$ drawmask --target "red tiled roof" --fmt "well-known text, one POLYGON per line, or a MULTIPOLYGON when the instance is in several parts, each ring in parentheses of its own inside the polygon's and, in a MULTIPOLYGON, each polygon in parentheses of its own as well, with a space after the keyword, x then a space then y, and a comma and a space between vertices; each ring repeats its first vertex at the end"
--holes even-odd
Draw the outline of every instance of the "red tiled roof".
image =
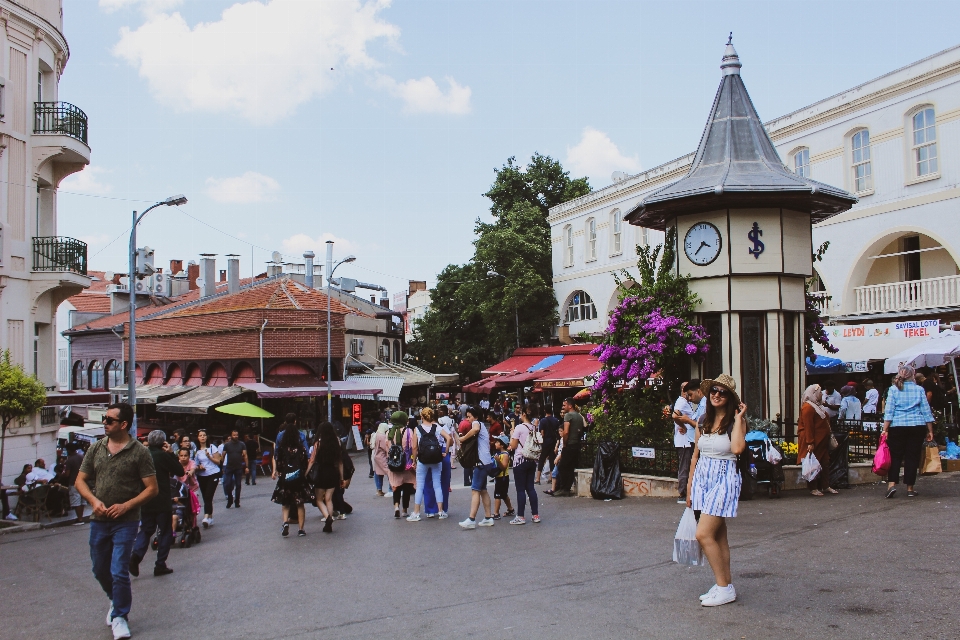
POLYGON ((112 282, 105 279, 105 272, 99 271, 88 270, 87 274, 92 280, 90 287, 87 288, 84 293, 105 293, 108 285, 112 284, 112 282))
POLYGON ((111 305, 110 296, 103 294, 95 294, 81 293, 68 298, 68 302, 78 311, 84 313, 102 313, 109 314, 111 310, 111 305))

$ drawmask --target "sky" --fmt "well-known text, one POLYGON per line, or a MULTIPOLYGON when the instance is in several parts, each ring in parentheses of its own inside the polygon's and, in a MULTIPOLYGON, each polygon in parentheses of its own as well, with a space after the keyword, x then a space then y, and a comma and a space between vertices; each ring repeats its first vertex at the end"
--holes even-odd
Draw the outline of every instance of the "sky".
POLYGON ((431 287, 443 266, 470 260, 476 219, 490 220, 489 201, 482 197, 509 156, 525 163, 535 151, 560 160, 573 177, 588 176, 594 189, 610 185, 612 171, 638 173, 695 150, 720 77, 719 64, 729 31, 743 63, 742 76, 762 120, 771 120, 959 43, 960 2, 805 1, 801 2, 540 0, 64 0, 63 14, 70 55, 60 83, 59 99, 79 106, 88 115, 92 165, 61 182, 58 200, 58 233, 88 242, 90 269, 124 271, 131 212, 175 194, 186 194, 188 205, 153 210, 138 227, 139 244, 154 247, 158 267, 172 259, 197 260, 200 253, 218 253, 218 268, 226 268, 224 254, 240 254, 242 276, 263 272, 273 250, 296 262, 311 248, 322 262, 327 240, 335 240, 335 258, 355 255, 357 260, 339 268, 336 274, 387 287, 391 294, 407 289, 407 280, 426 280, 431 287))

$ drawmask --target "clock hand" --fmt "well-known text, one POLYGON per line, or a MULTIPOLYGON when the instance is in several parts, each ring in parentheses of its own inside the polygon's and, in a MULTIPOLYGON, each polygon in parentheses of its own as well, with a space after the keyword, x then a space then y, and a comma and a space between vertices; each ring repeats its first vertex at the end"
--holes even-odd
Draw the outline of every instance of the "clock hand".
POLYGON ((704 246, 709 247, 711 246, 704 241, 702 241, 700 246, 698 248, 694 255, 698 255, 697 254, 704 246))

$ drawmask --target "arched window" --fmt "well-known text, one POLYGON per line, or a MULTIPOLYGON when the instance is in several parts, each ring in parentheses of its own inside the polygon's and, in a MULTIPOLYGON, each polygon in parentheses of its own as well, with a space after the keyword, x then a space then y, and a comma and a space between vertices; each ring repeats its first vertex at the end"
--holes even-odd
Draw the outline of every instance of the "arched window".
POLYGON ((104 389, 104 377, 102 364, 98 361, 93 361, 89 367, 89 373, 88 377, 90 390, 100 390, 104 389))
POLYGON ((207 376, 204 386, 217 387, 224 387, 229 386, 227 372, 223 365, 215 362, 208 367, 207 376))
POLYGON ((575 291, 571 297, 565 312, 564 323, 570 323, 585 320, 590 320, 598 317, 595 305, 589 295, 585 291, 575 291))
POLYGON ((810 176, 810 157, 808 148, 803 148, 796 151, 793 156, 794 170, 796 174, 802 177, 809 178, 810 176))
POLYGON ((865 129, 855 132, 851 139, 853 156, 852 157, 852 176, 854 189, 857 193, 871 190, 873 186, 870 148, 869 131, 865 129))
POLYGON ((122 386, 123 382, 122 367, 116 360, 109 360, 105 368, 105 374, 107 386, 106 388, 110 389, 122 386))
POLYGON ((567 267, 573 266, 574 262, 574 256, 573 233, 571 225, 566 225, 563 230, 564 256, 564 266, 567 267))
POLYGON ((401 344, 399 340, 395 340, 393 346, 393 359, 395 363, 400 363, 402 358, 401 349, 401 344))
POLYGON ((73 367, 72 375, 71 388, 75 390, 82 390, 86 389, 87 375, 87 370, 81 361, 76 361, 73 367))
POLYGON ((912 119, 913 139, 913 159, 916 177, 938 173, 938 160, 936 140, 935 111, 931 106, 922 109, 913 115, 912 119))
POLYGON ((612 219, 611 224, 612 231, 611 236, 611 255, 616 255, 622 253, 622 217, 619 210, 615 209, 611 215, 612 219))
POLYGON ((390 341, 384 338, 380 346, 380 351, 379 356, 380 360, 386 363, 390 363, 391 352, 391 348, 390 341))
POLYGON ((597 226, 595 218, 588 218, 586 225, 587 247, 587 255, 586 260, 589 261, 596 260, 597 256, 597 226))

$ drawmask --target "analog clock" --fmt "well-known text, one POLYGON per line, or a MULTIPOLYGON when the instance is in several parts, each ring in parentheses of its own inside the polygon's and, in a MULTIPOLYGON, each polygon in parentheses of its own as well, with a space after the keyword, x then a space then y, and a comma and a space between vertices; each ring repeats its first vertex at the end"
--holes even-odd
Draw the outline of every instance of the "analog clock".
POLYGON ((720 254, 722 243, 722 239, 719 231, 716 226, 708 222, 699 222, 690 227, 684 238, 684 251, 689 260, 698 266, 704 266, 712 263, 720 254))

